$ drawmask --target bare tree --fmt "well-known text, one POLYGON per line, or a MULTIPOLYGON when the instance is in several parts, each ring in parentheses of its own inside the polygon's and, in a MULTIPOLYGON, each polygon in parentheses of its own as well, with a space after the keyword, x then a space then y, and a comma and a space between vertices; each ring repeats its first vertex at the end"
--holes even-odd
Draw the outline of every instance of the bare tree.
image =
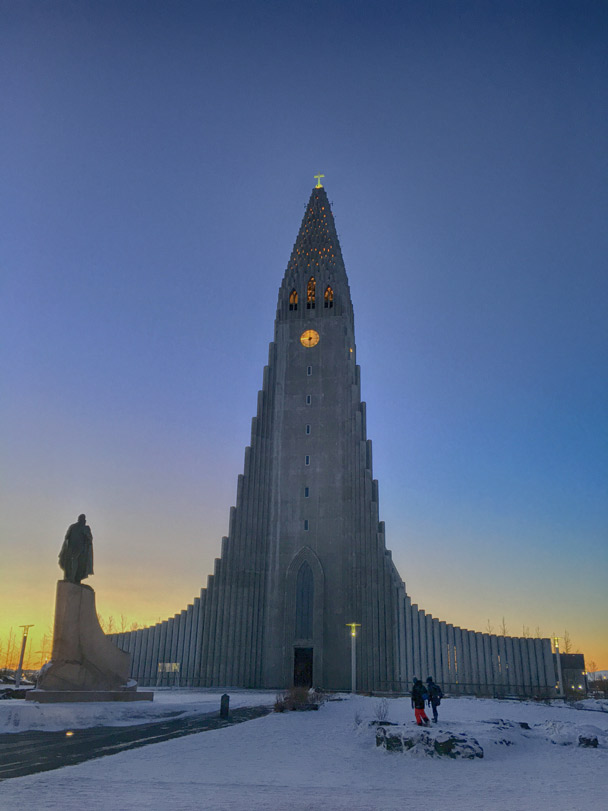
POLYGON ((564 630, 562 652, 567 654, 572 652, 573 648, 573 644, 568 630, 564 630))
POLYGON ((537 625, 535 629, 534 635, 536 639, 541 639, 542 637, 542 633, 540 627, 537 625))
POLYGON ((522 626, 522 637, 525 638, 530 638, 530 630, 529 626, 523 625, 522 626))
POLYGON ((127 631, 128 622, 124 614, 121 613, 120 617, 119 626, 119 633, 123 633, 127 631))
POLYGON ((502 620, 500 627, 500 634, 504 637, 508 636, 509 634, 507 626, 506 625, 505 618, 503 615, 502 620))
POLYGON ((16 638, 12 626, 9 631, 8 639, 6 649, 5 665, 5 669, 12 667, 13 663, 12 661, 15 655, 16 647, 16 638))
POLYGON ((486 633, 491 634, 493 634, 494 628, 494 627, 489 618, 488 618, 486 626, 486 633))

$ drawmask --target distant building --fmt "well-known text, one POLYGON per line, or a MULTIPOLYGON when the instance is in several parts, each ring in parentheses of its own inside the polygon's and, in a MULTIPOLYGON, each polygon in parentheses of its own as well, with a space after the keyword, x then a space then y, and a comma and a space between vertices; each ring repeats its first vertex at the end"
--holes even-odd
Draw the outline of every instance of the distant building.
MULTIPOLYGON (((584 655, 579 653, 559 653, 560 658, 563 684, 563 691, 566 697, 582 696, 586 696, 588 687, 585 666, 584 655)), ((554 659, 558 655, 554 653, 554 659)))
POLYGON ((360 370, 357 366, 353 310, 347 276, 327 192, 319 185, 313 189, 279 292, 274 332, 242 473, 238 480, 236 506, 231 509, 228 537, 222 539, 221 555, 199 596, 184 610, 156 626, 112 636, 119 646, 133 654, 132 676, 142 684, 171 683, 164 663, 179 664, 180 685, 279 688, 300 685, 347 691, 351 684, 351 636, 347 623, 358 623, 356 685, 363 691, 402 691, 410 688, 414 676, 424 679, 431 674, 448 692, 487 695, 553 695, 556 679, 550 640, 511 637, 475 632, 439 620, 412 603, 385 543, 385 526, 379 518, 379 488, 372 472, 372 446, 366 432, 366 407, 360 396, 360 370))

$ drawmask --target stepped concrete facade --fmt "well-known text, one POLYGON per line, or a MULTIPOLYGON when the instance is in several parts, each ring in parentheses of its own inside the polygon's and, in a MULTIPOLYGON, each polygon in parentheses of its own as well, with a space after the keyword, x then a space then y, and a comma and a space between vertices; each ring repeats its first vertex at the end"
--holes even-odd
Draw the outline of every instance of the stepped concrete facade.
POLYGON ((206 586, 185 610, 154 626, 111 636, 118 646, 132 655, 132 677, 144 685, 234 686, 284 689, 295 684, 334 690, 349 690, 351 681, 350 631, 346 623, 359 623, 357 646, 357 688, 363 691, 407 691, 414 676, 424 679, 430 674, 449 692, 486 695, 553 695, 556 683, 550 641, 480 633, 445 623, 412 604, 385 544, 385 527, 379 516, 378 482, 373 478, 371 441, 367 438, 365 403, 361 402, 350 290, 333 217, 324 188, 314 187, 279 292, 274 332, 242 473, 238 480, 236 506, 231 509, 228 536, 222 539, 221 553, 206 586))

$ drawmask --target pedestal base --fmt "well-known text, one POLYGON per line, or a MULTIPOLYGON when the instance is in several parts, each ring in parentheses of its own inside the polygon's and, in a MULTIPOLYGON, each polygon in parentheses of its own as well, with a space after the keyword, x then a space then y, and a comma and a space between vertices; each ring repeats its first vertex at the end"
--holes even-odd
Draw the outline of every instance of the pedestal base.
POLYGON ((133 690, 98 691, 93 690, 83 691, 57 690, 34 690, 27 691, 26 701, 33 701, 41 703, 91 702, 120 702, 143 701, 153 701, 154 692, 137 692, 133 690))

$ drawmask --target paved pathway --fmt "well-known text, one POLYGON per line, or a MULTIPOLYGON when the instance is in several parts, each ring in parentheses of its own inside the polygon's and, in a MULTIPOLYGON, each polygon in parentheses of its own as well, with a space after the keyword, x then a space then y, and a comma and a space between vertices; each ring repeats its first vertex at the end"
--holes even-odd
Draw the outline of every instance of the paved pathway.
POLYGON ((97 727, 75 730, 71 736, 66 735, 66 731, 54 732, 31 731, 18 733, 0 734, 0 780, 32 774, 76 764, 95 758, 175 738, 250 720, 268 714, 272 709, 267 706, 235 708, 228 719, 221 719, 217 711, 199 716, 124 727, 97 727))

